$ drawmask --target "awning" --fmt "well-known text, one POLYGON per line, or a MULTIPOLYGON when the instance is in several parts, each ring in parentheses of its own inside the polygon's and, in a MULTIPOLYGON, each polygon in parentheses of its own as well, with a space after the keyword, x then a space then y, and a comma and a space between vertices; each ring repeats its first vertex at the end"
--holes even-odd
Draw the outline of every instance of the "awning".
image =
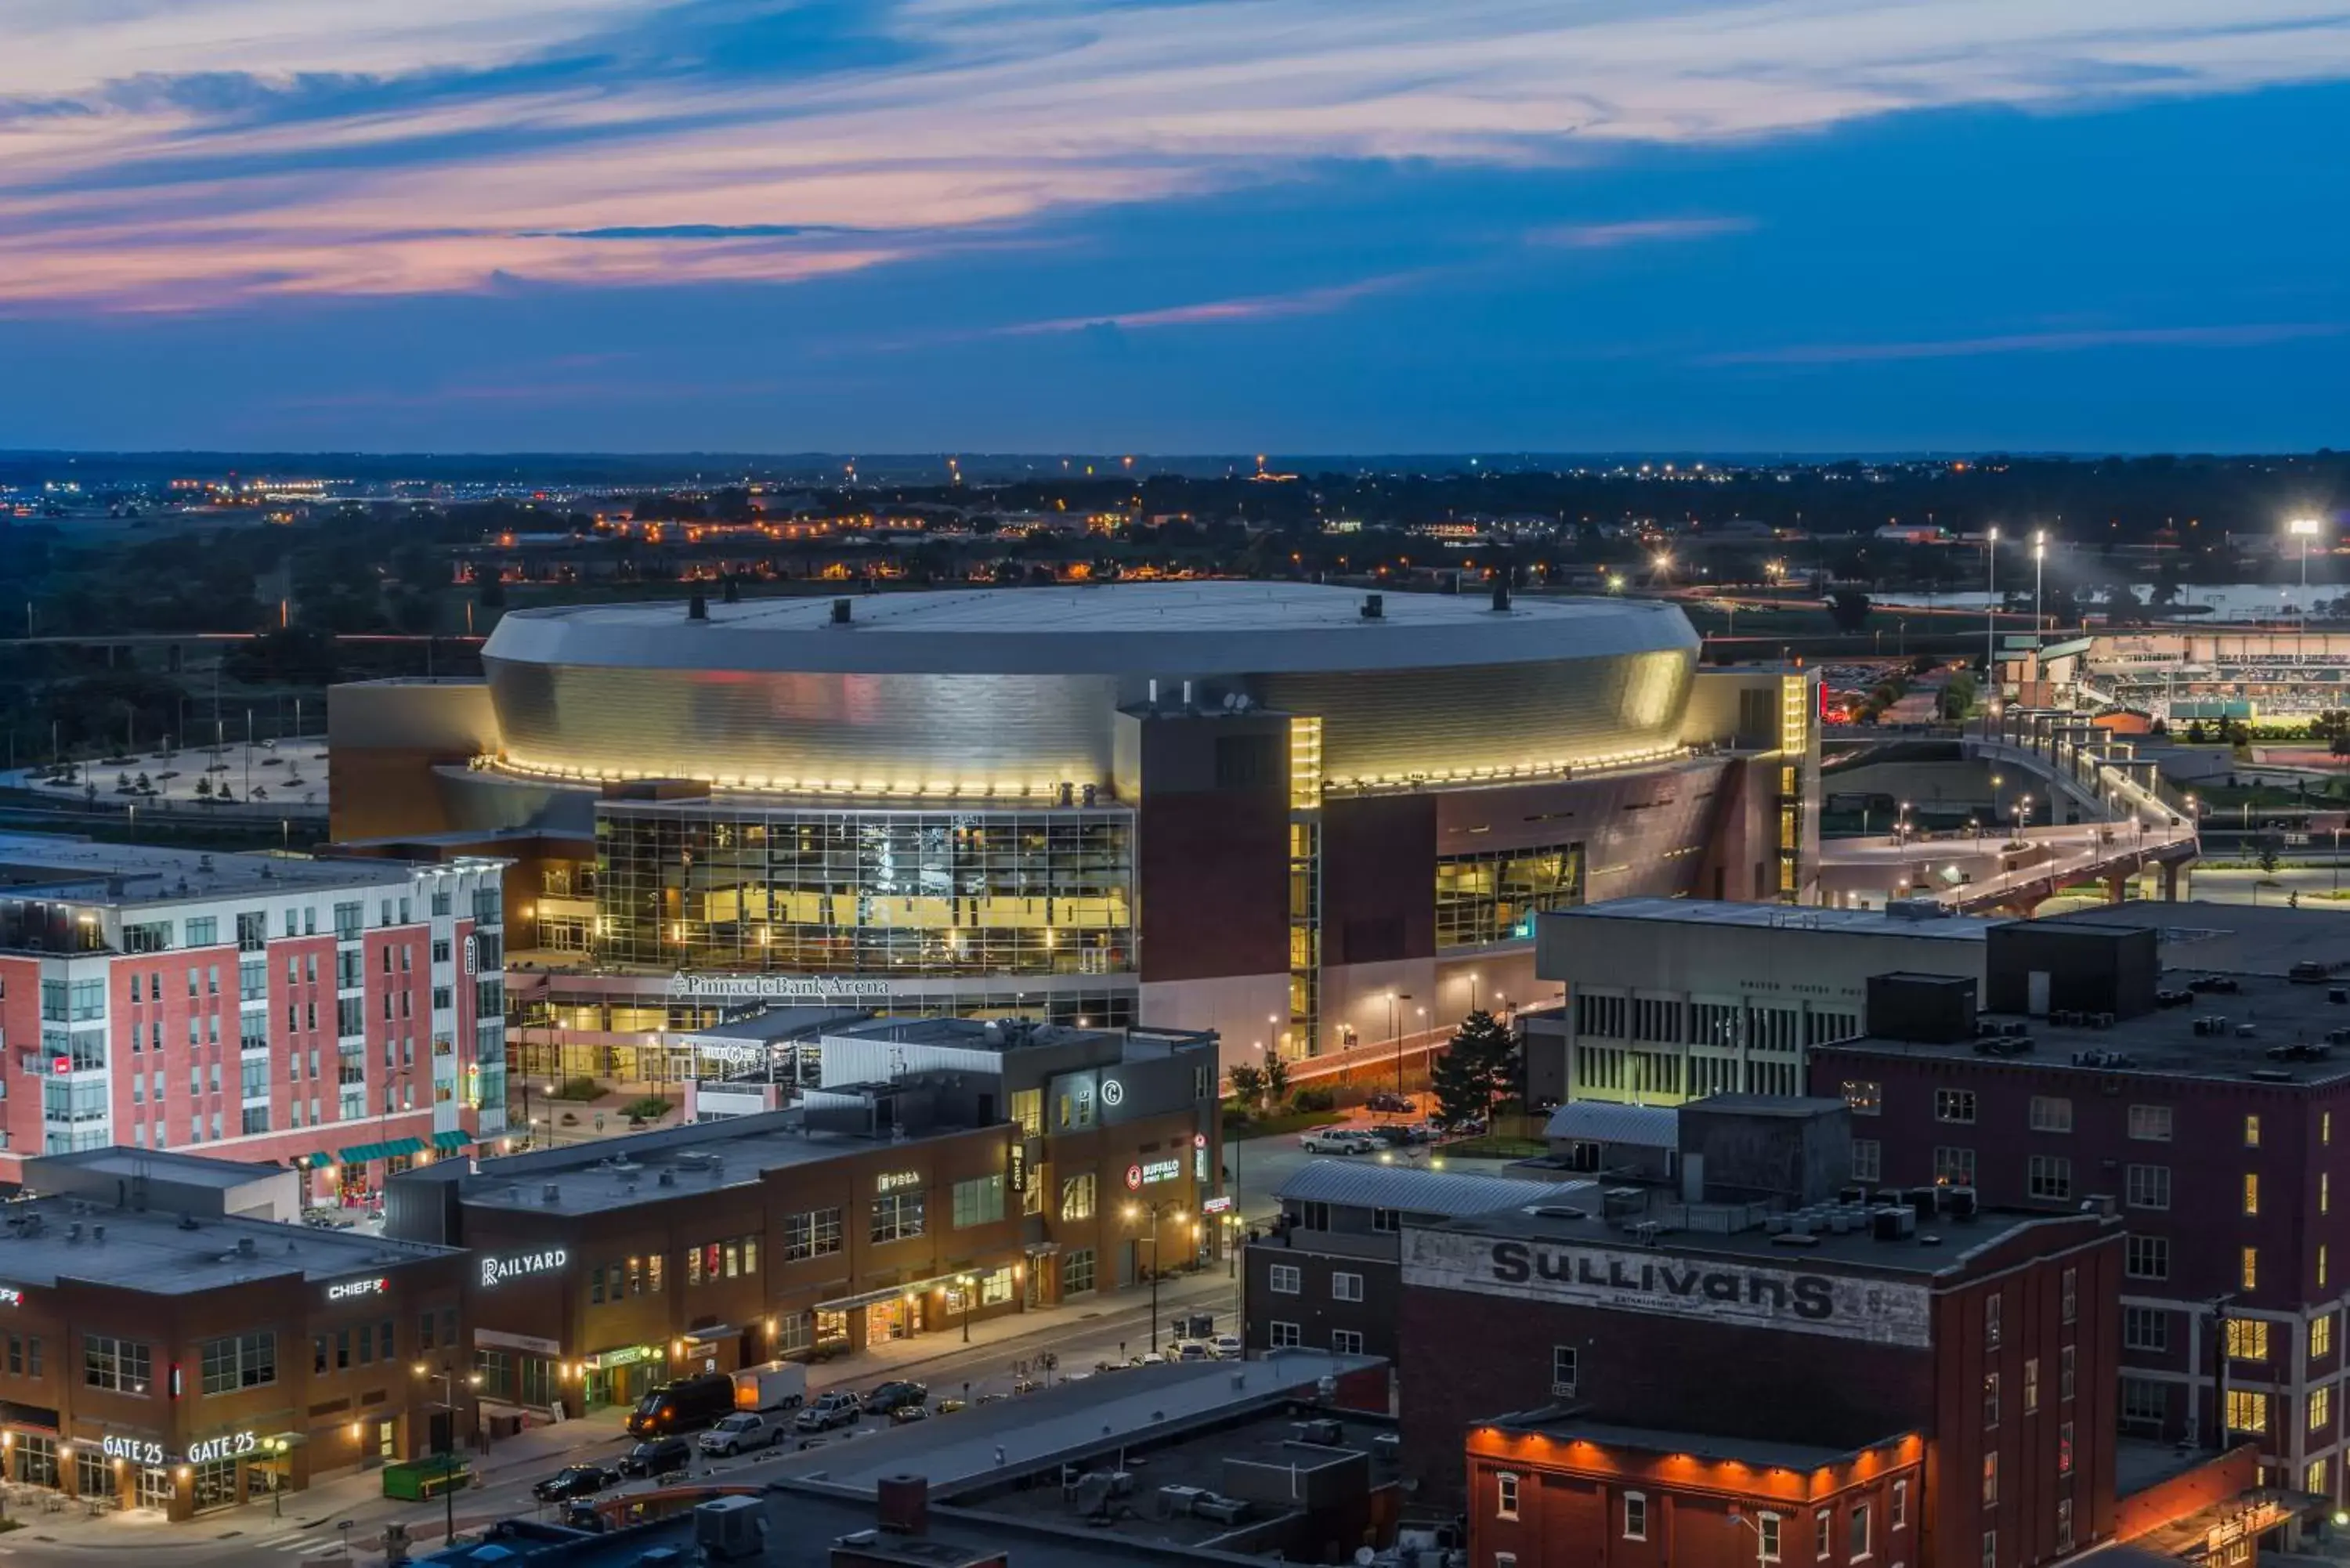
POLYGON ((931 1291, 953 1288, 964 1275, 983 1276, 995 1269, 974 1266, 927 1279, 874 1290, 853 1295, 818 1303, 813 1310, 819 1312, 842 1312, 908 1296, 920 1296, 931 1291))
POLYGON ((337 1157, 330 1151, 322 1151, 295 1156, 292 1161, 296 1168, 306 1171, 317 1169, 337 1163, 337 1157))
POLYGON ((714 1343, 740 1336, 744 1331, 742 1326, 721 1324, 685 1331, 681 1336, 685 1342, 693 1344, 714 1343))
POLYGON ((475 1135, 458 1129, 454 1130, 435 1132, 432 1137, 432 1146, 437 1152, 447 1153, 453 1152, 477 1141, 475 1135))
POLYGON ((377 1159, 411 1156, 424 1151, 426 1145, 422 1139, 414 1137, 346 1147, 340 1151, 340 1160, 346 1164, 362 1164, 377 1159))

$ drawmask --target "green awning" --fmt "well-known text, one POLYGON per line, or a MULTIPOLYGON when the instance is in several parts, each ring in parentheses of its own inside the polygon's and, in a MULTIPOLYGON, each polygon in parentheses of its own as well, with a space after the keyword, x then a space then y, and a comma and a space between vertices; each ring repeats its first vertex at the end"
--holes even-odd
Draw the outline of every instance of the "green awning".
POLYGON ((432 1137, 432 1144, 434 1149, 442 1153, 453 1152, 475 1141, 475 1136, 461 1129, 435 1132, 432 1137))
POLYGON ((344 1164, 362 1164, 377 1159, 415 1155, 427 1147, 421 1138, 411 1137, 349 1147, 340 1151, 340 1158, 344 1164))
POLYGON ((337 1157, 332 1151, 323 1151, 296 1156, 293 1161, 296 1168, 307 1171, 317 1169, 337 1163, 337 1157))

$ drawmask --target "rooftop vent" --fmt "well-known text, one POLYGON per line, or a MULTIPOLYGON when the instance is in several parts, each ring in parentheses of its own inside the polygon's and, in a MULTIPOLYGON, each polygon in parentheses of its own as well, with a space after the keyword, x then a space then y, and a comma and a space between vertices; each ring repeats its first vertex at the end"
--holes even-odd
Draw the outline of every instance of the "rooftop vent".
POLYGON ((236 1253, 240 1258, 250 1259, 257 1256, 257 1244, 254 1237, 247 1236, 237 1239, 236 1253))
POLYGON ((689 620, 704 621, 708 620, 708 607, 706 595, 698 590, 691 596, 687 611, 689 620))
POLYGON ((1492 594, 1492 609, 1499 613, 1507 613, 1511 607, 1511 597, 1505 577, 1497 577, 1492 594))
POLYGON ((675 1171, 669 1169, 662 1169, 658 1173, 657 1185, 666 1188, 675 1186, 675 1171))
POLYGON ((1378 592, 1366 595, 1359 611, 1361 618, 1367 620, 1382 619, 1384 613, 1384 596, 1378 592))
POLYGON ((847 597, 838 597, 832 601, 830 612, 830 623, 834 625, 847 625, 851 623, 853 615, 853 600, 847 597))
POLYGON ((560 1201, 560 1189, 558 1183, 547 1182, 542 1185, 541 1199, 544 1204, 552 1205, 560 1201))

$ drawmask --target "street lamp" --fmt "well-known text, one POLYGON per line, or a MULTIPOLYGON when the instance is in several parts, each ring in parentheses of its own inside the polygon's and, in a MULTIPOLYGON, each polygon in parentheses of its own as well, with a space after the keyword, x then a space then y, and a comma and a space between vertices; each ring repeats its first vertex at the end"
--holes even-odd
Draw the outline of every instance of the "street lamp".
POLYGON ((2301 540, 2301 587, 2305 596, 2308 587, 2308 561, 2312 540, 2320 535, 2322 524, 2318 518, 2312 516, 2291 519, 2287 524, 2288 535, 2301 540))
POLYGON ((2043 616, 2043 574, 2045 550, 2044 531, 2035 531, 2033 551, 2034 571, 2034 649, 2036 653, 2044 626, 2043 616))
POLYGON ((1387 996, 1390 1012, 1390 1034, 1396 1071, 1396 1089, 1399 1097, 1404 1089, 1404 1062, 1400 1035, 1400 1003, 1413 999, 1411 993, 1401 993, 1391 990, 1387 996))
MULTIPOLYGON (((455 1488, 452 1482, 456 1420, 458 1408, 452 1394, 457 1375, 446 1363, 439 1372, 432 1372, 425 1363, 415 1364, 412 1369, 418 1376, 442 1385, 442 1398, 428 1407, 446 1412, 445 1441, 436 1444, 436 1451, 442 1459, 441 1475, 444 1501, 444 1548, 453 1541, 453 1499, 455 1488)), ((481 1383, 481 1375, 476 1372, 463 1375, 468 1386, 477 1388, 481 1383)))
POLYGON ((1995 525, 1989 528, 1986 550, 1986 653, 1984 680, 1989 694, 1996 695, 1997 689, 1995 632, 1997 607, 1996 587, 1996 548, 1999 539, 1999 529, 1995 525))
POLYGON ((973 1294, 978 1276, 969 1273, 957 1275, 957 1282, 962 1296, 962 1340, 966 1345, 970 1344, 970 1327, 972 1312, 974 1304, 973 1294))
POLYGON ((1180 1199, 1153 1203, 1128 1203, 1124 1211, 1124 1218, 1130 1223, 1137 1222, 1146 1211, 1151 1219, 1151 1232, 1149 1240, 1152 1249, 1150 1273, 1150 1346, 1155 1352, 1159 1347, 1159 1277, 1161 1272, 1159 1231, 1161 1220, 1168 1212, 1182 1210, 1183 1204, 1180 1199))

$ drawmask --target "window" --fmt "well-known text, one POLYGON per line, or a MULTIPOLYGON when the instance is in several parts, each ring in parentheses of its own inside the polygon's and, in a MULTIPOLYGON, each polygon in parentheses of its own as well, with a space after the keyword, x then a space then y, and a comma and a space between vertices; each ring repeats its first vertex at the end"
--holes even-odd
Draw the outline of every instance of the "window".
POLYGON ((2060 1282, 2060 1323, 2066 1324, 2074 1324, 2077 1319, 2077 1267, 2068 1266, 2062 1271, 2060 1282))
POLYGON ((2172 1138, 2172 1106, 2159 1105, 2133 1105, 2128 1107, 2127 1121, 2127 1135, 2132 1140, 2169 1142, 2172 1138))
POLYGON ((2321 1432, 2329 1425, 2331 1417, 2331 1385, 2318 1384, 2310 1387, 2307 1397, 2307 1428, 2313 1433, 2321 1432))
POLYGON ((2229 1431, 2259 1434, 2267 1432, 2269 1422, 2269 1401, 2266 1393, 2231 1387, 2227 1393, 2226 1421, 2229 1431))
POLYGON ((1882 1110, 1882 1090, 1880 1082, 1866 1080, 1844 1080, 1842 1085, 1843 1096, 1854 1116, 1879 1116, 1882 1110))
POLYGON ((1906 1528, 1908 1504, 1909 1481, 1907 1478, 1894 1480, 1890 1492, 1889 1530, 1898 1531, 1906 1528))
POLYGON ((2075 1379, 2076 1346, 2068 1345, 2059 1347, 2059 1401, 2071 1401, 2075 1396, 2075 1379))
POLYGON ((1850 1175, 1855 1182, 1872 1183, 1881 1180, 1881 1145, 1877 1140, 1855 1138, 1851 1145, 1850 1175))
POLYGON ((1091 1171, 1065 1179, 1062 1184, 1060 1214, 1063 1220, 1079 1220, 1094 1218, 1096 1213, 1096 1177, 1091 1171))
POLYGON ((2248 1292, 2257 1289, 2258 1271, 2258 1248, 2250 1246, 2241 1248, 2240 1263, 2240 1279, 2241 1288, 2248 1292))
POLYGON ((2309 1324, 2308 1355, 2312 1360, 2320 1359, 2332 1354, 2333 1346, 2334 1317, 2330 1312, 2313 1319, 2309 1324))
POLYGON ((2243 1120, 2243 1147, 2255 1149, 2261 1146, 2261 1119, 2259 1114, 2247 1114, 2243 1120))
POLYGON ((1976 1166, 1974 1150, 1970 1147, 1937 1146, 1933 1158, 1933 1178, 1936 1184, 1949 1186, 1970 1186, 1974 1184, 1976 1166))
POLYGON ((154 922, 126 923, 121 927, 123 951, 130 953, 147 953, 167 950, 171 945, 172 922, 166 920, 154 922))
POLYGON ((2328 1245, 2321 1241, 2317 1247, 2315 1258, 2315 1272, 2317 1287, 2324 1288, 2328 1284, 2328 1245))
POLYGON ((1984 1455, 1981 1469, 1981 1505, 1986 1508, 1998 1506, 1999 1499, 2000 1476, 1999 1471, 1999 1454, 1993 1452, 1984 1455))
POLYGON ((2060 1478, 2068 1478, 2073 1474, 2074 1466, 2074 1423, 2068 1420, 2059 1424, 2057 1445, 2057 1473, 2060 1478))
POLYGON ((837 1206, 787 1215, 785 1222, 785 1261, 788 1262, 837 1253, 842 1250, 842 1211, 837 1206))
POLYGON ((1299 1294, 1302 1288, 1302 1275, 1300 1268, 1294 1264, 1276 1263, 1270 1266, 1268 1288, 1274 1294, 1299 1294))
POLYGON ((2042 1200, 2061 1200, 2070 1199, 2071 1169, 2069 1157, 2033 1155, 2028 1160, 2028 1192, 2031 1199, 2042 1200))
POLYGON ((2318 1208, 2320 1215, 2330 1214, 2330 1172, 2321 1172, 2319 1179, 2318 1200, 2318 1208))
POLYGON ((1373 1209, 1372 1213, 1372 1228, 1375 1232, 1396 1233, 1400 1231, 1400 1211, 1390 1209, 1373 1209))
POLYGON ((2165 1384, 2152 1379, 2125 1376, 2121 1383, 2120 1411, 2124 1429, 2159 1434, 2168 1418, 2168 1396, 2165 1384))
POLYGON ((1519 1560, 1516 1553, 1509 1552, 1496 1552, 1493 1556, 1493 1568, 1518 1568, 1519 1560))
POLYGON ((2228 1356, 2232 1360, 2267 1361, 2270 1354, 2270 1323, 2263 1319, 2230 1317, 2224 1320, 2224 1335, 2228 1356))
POLYGON ((1817 1558, 1825 1559, 1831 1554, 1832 1542, 1832 1514, 1828 1509, 1815 1510, 1814 1521, 1814 1553, 1817 1558))
POLYGON ((2029 1107, 2029 1127, 2033 1132, 2068 1133, 2073 1130, 2073 1105, 2069 1097, 2035 1096, 2031 1098, 2029 1107))
POLYGON ((1343 1355, 1360 1355, 1363 1350, 1364 1340, 1361 1331, 1344 1329, 1332 1329, 1330 1348, 1333 1353, 1343 1355))
POLYGON ((1971 1124, 1976 1120, 1976 1096, 1974 1091, 1969 1090, 1941 1088, 1935 1091, 1934 1108, 1935 1119, 1945 1123, 1971 1124))
POLYGON ((2000 1419, 2000 1376, 1996 1371, 1983 1375, 1982 1423, 1986 1430, 1996 1428, 2000 1419))
POLYGON ((1576 1347, 1569 1345, 1554 1346, 1552 1394, 1555 1397, 1573 1397, 1576 1393, 1578 1363, 1576 1347))
POLYGON ((358 902, 342 902, 333 906, 333 923, 335 935, 338 940, 354 941, 359 939, 363 915, 362 905, 358 902))
POLYGON ((1301 1346, 1302 1337, 1299 1325, 1293 1322, 1275 1321, 1268 1324, 1268 1344, 1271 1348, 1293 1348, 1301 1346))
POLYGON ((902 1191, 878 1196, 872 1200, 870 1211, 869 1241, 875 1245, 920 1237, 925 1233, 925 1194, 920 1191, 902 1191))
POLYGON ((151 1381, 151 1352, 148 1344, 89 1334, 84 1336, 86 1386, 116 1392, 138 1395, 148 1394, 151 1381))
POLYGON ((1520 1479, 1516 1474, 1505 1471, 1496 1473, 1496 1517, 1504 1520, 1519 1519, 1520 1479))
POLYGON ((1763 1563, 1779 1563, 1782 1559, 1781 1531, 1782 1523, 1781 1517, 1774 1513, 1765 1512, 1757 1515, 1758 1561, 1763 1563))
POLYGON ((1035 1138, 1043 1136, 1043 1090, 1031 1088, 1013 1091, 1009 1100, 1010 1116, 1019 1128, 1023 1138, 1035 1138))
POLYGON ((202 1346, 203 1392, 208 1396, 275 1384, 277 1375, 274 1332, 258 1332, 205 1341, 202 1346))
POLYGON ((2023 1366, 2022 1399, 2023 1412, 2028 1415, 2036 1412, 2039 1405, 2039 1361, 2036 1356, 2025 1360, 2023 1366))
POLYGON ((1358 1272, 1339 1271, 1331 1274, 1331 1293, 1334 1301, 1358 1303, 1364 1301, 1364 1276, 1358 1272))
POLYGON ((2242 1177, 2241 1198, 2241 1211, 2244 1216, 2250 1217, 2258 1216, 2260 1210, 2259 1174, 2249 1172, 2242 1177))
POLYGON ((952 1198, 953 1211, 952 1227, 958 1229, 1001 1221, 1003 1218, 1005 1179, 1001 1173, 959 1181, 954 1184, 952 1198))
POLYGON ((2059 1553, 2074 1551, 2074 1505, 2072 1498, 2058 1499, 2056 1505, 2055 1549, 2059 1553))
MULTIPOLYGON (((1582 903, 1584 895, 1584 857, 1581 844, 1566 843, 1533 847, 1441 856, 1436 861, 1434 896, 1436 942, 1439 950, 1487 944, 1529 937, 1536 912, 1582 903)), ((1644 1038, 1679 1041, 1677 1033, 1646 1034, 1644 1038)), ((1678 1013, 1678 1004, 1664 1004, 1666 1010, 1678 1013)))
POLYGON ((1067 1254, 1063 1261, 1062 1279, 1064 1295, 1088 1293, 1096 1288, 1096 1257, 1092 1249, 1082 1249, 1067 1254))
POLYGON ((1996 1350, 2001 1345, 2002 1338, 2003 1293, 1994 1293, 1986 1297, 1984 1314, 1984 1341, 1986 1349, 1996 1350))
POLYGON ((2126 1177, 2126 1203, 2132 1208, 2162 1210, 2170 1208, 2171 1171, 2168 1166, 2133 1164, 2127 1167, 2126 1177))
POLYGON ((2126 1349, 2162 1353, 2168 1351, 2168 1329, 2170 1314, 2161 1309, 2136 1306, 2124 1307, 2122 1323, 2123 1343, 2126 1349))
POLYGON ((1850 1559, 1856 1561, 1867 1558, 1871 1552, 1871 1525, 1870 1508, 1866 1502, 1855 1506, 1848 1517, 1847 1529, 1850 1559))
POLYGON ((2168 1242, 2167 1238, 2130 1234, 2126 1241, 2125 1271, 2126 1277, 2148 1280, 2166 1280, 2168 1276, 2168 1242))
POLYGON ((1623 1537, 1630 1541, 1646 1541, 1648 1537, 1648 1507, 1644 1493, 1627 1492, 1623 1497, 1623 1537))

